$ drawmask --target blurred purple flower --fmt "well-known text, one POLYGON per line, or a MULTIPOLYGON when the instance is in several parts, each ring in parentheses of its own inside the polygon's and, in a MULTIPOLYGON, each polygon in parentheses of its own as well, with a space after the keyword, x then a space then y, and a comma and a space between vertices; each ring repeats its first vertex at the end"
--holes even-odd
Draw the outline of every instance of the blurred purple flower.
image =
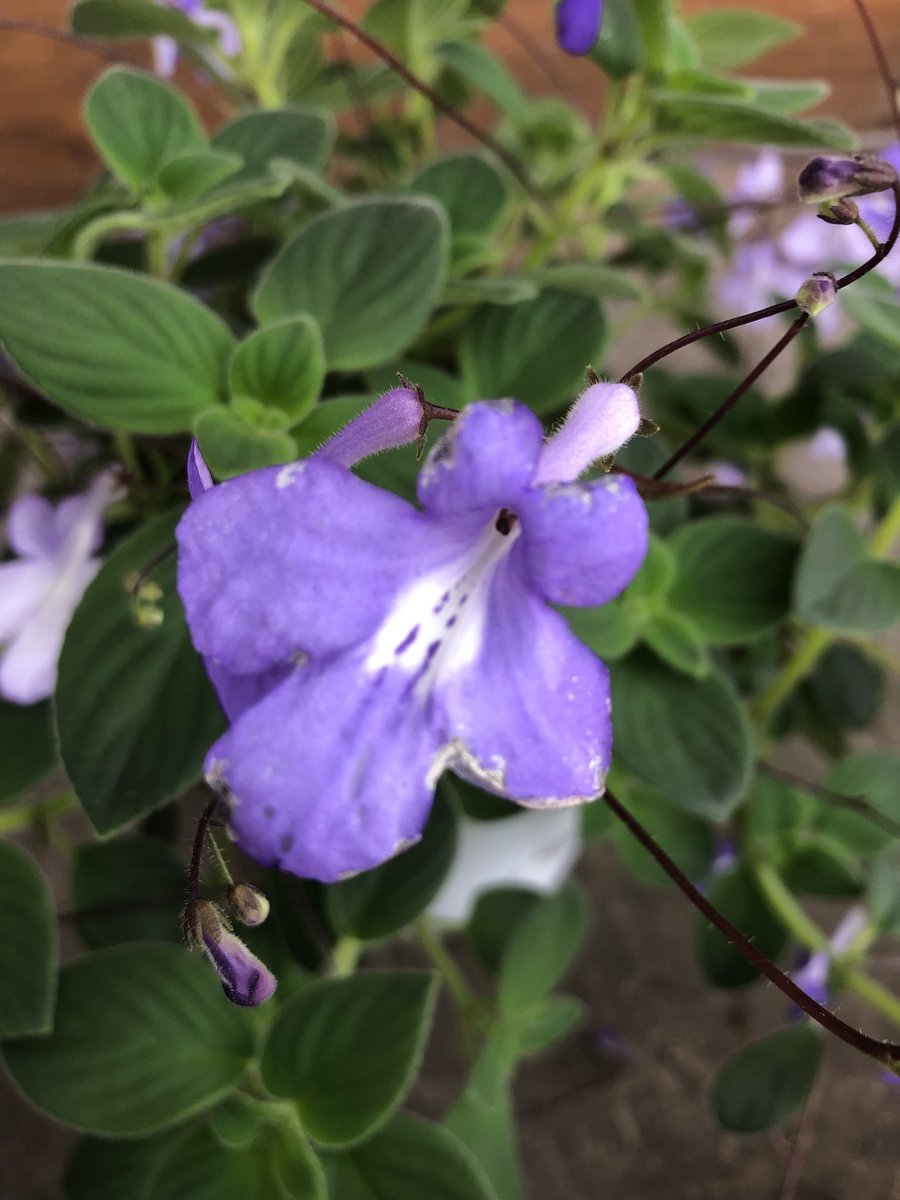
POLYGON ((602 794, 611 741, 609 674, 549 605, 601 605, 629 583, 647 551, 647 514, 631 480, 617 476, 575 482, 590 464, 616 450, 636 430, 640 417, 634 392, 622 385, 596 384, 584 391, 561 428, 545 443, 538 418, 514 401, 476 403, 464 410, 428 456, 417 483, 421 510, 357 478, 346 468, 378 445, 393 444, 370 413, 396 411, 406 441, 419 430, 400 397, 385 397, 306 461, 252 472, 205 491, 190 505, 179 526, 179 588, 195 646, 205 658, 232 724, 206 758, 207 779, 232 803, 231 824, 241 848, 262 863, 326 881, 373 867, 419 839, 441 771, 449 768, 491 791, 535 808, 586 802, 602 794))
POLYGON ((559 0, 555 12, 556 39, 560 47, 567 53, 573 55, 586 55, 591 51, 599 35, 602 17, 603 5, 602 0, 559 0))
POLYGON ((102 474, 84 495, 69 498, 54 506, 40 495, 26 495, 13 502, 7 520, 7 540, 19 559, 0 565, 0 695, 15 704, 30 705, 51 696, 55 686, 58 660, 67 627, 82 595, 102 564, 94 555, 102 540, 102 514, 114 491, 110 474, 102 474))
MULTIPOLYGON (((845 953, 850 948, 858 933, 866 926, 867 916, 863 906, 855 906, 846 913, 829 940, 828 949, 810 953, 800 967, 790 975, 793 982, 821 1005, 829 1005, 831 998, 828 982, 832 959, 845 953)), ((804 1015, 796 1005, 790 1004, 791 1015, 798 1018, 804 1015)))
MULTIPOLYGON (((226 59, 236 56, 242 47, 235 22, 223 13, 206 9, 202 0, 156 0, 164 6, 180 10, 197 26, 216 30, 219 35, 219 52, 226 59)), ((151 39, 153 70, 160 78, 172 78, 177 66, 179 55, 178 42, 164 35, 151 39)))

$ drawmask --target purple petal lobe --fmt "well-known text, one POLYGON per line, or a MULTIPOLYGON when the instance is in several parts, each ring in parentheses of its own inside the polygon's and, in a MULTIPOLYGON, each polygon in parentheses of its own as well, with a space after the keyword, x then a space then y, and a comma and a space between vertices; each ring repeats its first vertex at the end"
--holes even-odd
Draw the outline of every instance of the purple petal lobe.
POLYGON ((548 441, 543 450, 534 482, 538 484, 573 481, 593 463, 617 451, 637 430, 641 417, 635 393, 630 387, 621 384, 597 383, 587 388, 570 408, 562 426, 548 441))
POLYGON ((268 969, 215 915, 214 906, 202 901, 206 910, 200 925, 200 945, 219 976, 225 995, 231 1002, 244 1007, 256 1006, 272 996, 277 986, 276 978, 268 969))
POLYGON ((610 751, 611 733, 608 674, 602 663, 572 635, 564 620, 529 591, 512 560, 498 567, 487 594, 484 633, 475 654, 445 675, 433 698, 439 707, 447 742, 443 764, 483 787, 525 804, 541 807, 591 800, 601 794, 610 751))
POLYGON ((539 420, 526 408, 508 399, 474 404, 463 410, 430 452, 418 479, 418 497, 424 509, 430 514, 444 518, 476 516, 486 520, 501 507, 515 507, 519 495, 532 481, 541 453, 543 433, 539 420))
POLYGON ((195 438, 191 443, 187 461, 187 477, 189 492, 191 499, 196 499, 206 491, 210 490, 214 485, 211 474, 195 438))
POLYGON ((423 408, 415 392, 409 388, 402 387, 388 390, 324 443, 316 452, 316 457, 330 460, 348 468, 375 453, 409 444, 418 437, 423 414, 423 408))
POLYGON ((56 522, 56 511, 49 501, 41 496, 32 494, 21 496, 11 505, 7 519, 7 539, 12 550, 21 557, 40 559, 50 557, 58 551, 60 543, 56 522))
POLYGON ((310 653, 329 654, 360 641, 374 628, 396 594, 432 554, 427 521, 406 502, 362 481, 334 463, 315 459, 253 472, 227 481, 200 496, 188 508, 177 529, 179 548, 178 586, 196 649, 235 674, 255 674, 310 653))
POLYGON ((229 720, 234 721, 248 708, 254 705, 271 691, 296 668, 294 663, 280 663, 262 672, 247 674, 234 674, 212 659, 206 658, 203 664, 216 692, 221 706, 229 720))
POLYGON ((373 867, 419 838, 431 804, 434 782, 430 772, 440 742, 429 724, 425 707, 413 700, 410 675, 394 668, 369 669, 363 652, 356 650, 324 665, 300 668, 258 704, 248 710, 214 746, 207 759, 207 775, 214 787, 223 785, 233 800, 231 825, 240 847, 257 861, 326 882, 373 867))
POLYGON ((633 482, 625 476, 605 477, 588 483, 532 489, 521 499, 518 511, 522 526, 522 536, 515 549, 530 585, 552 603, 573 606, 591 606, 607 603, 622 591, 640 567, 647 550, 648 522, 646 510, 633 482))
POLYGON ((555 13, 557 42, 566 53, 574 55, 586 55, 591 51, 599 35, 602 13, 602 0, 559 0, 555 13))

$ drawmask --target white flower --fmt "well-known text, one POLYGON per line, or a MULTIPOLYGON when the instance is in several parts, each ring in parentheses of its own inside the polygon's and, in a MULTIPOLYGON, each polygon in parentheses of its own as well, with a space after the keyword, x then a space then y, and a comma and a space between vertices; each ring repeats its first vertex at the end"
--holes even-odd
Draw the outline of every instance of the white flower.
POLYGON ((449 873, 428 910, 430 916, 453 925, 462 925, 467 922, 481 893, 498 887, 519 886, 544 894, 554 893, 568 876, 581 851, 581 815, 575 807, 523 812, 501 820, 483 821, 464 817, 460 820, 456 855, 449 873))
POLYGON ((19 559, 0 564, 0 697, 24 706, 50 697, 55 687, 58 660, 67 626, 83 594, 99 568, 101 561, 93 556, 102 541, 102 513, 114 490, 110 475, 99 476, 85 495, 68 498, 55 506, 39 495, 26 495, 15 501, 8 515, 7 540, 19 559))

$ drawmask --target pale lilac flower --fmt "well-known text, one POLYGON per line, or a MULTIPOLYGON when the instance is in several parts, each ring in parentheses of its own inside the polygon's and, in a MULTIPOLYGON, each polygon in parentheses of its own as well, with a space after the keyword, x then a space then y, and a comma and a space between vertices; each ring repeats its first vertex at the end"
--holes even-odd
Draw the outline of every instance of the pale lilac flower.
MULTIPOLYGON (((859 932, 865 927, 867 920, 865 909, 861 906, 855 906, 848 911, 836 928, 829 941, 828 949, 809 954, 804 964, 791 974, 792 981, 820 1004, 824 1006, 829 1005, 831 997, 828 985, 828 978, 833 958, 844 954, 850 948, 859 932)), ((792 1012, 799 1016, 803 1013, 792 1004, 792 1012)))
MULTIPOLYGON (((232 724, 207 755, 207 778, 231 804, 231 828, 241 848, 262 863, 326 881, 372 867, 419 839, 440 773, 448 768, 495 793, 538 808, 595 800, 603 791, 611 744, 609 674, 550 605, 600 605, 617 596, 632 578, 646 553, 648 516, 631 480, 620 476, 575 482, 590 464, 616 450, 636 429, 640 419, 635 394, 623 385, 595 384, 580 396, 563 427, 545 443, 538 418, 513 400, 473 404, 462 412, 428 456, 418 481, 420 509, 355 477, 347 467, 369 450, 356 437, 371 415, 346 428, 308 460, 249 473, 201 493, 189 507, 178 528, 180 592, 194 643, 205 659, 232 724)), ((404 440, 418 428, 400 412, 404 440)), ((388 394, 375 412, 398 407, 388 394)))
POLYGON ((272 996, 277 986, 277 979, 267 968, 230 929, 224 914, 211 901, 199 900, 194 905, 189 933, 190 940, 202 950, 218 974, 225 995, 234 1004, 246 1007, 256 1006, 272 996))
POLYGON ((479 895, 497 887, 523 887, 540 894, 551 894, 561 886, 577 860, 582 845, 580 813, 574 807, 556 810, 526 811, 498 820, 483 821, 462 817, 459 824, 457 850, 450 871, 428 909, 429 916, 452 925, 463 925, 469 920, 479 895))
POLYGON ((101 565, 95 554, 102 541, 102 514, 114 491, 110 474, 103 474, 83 496, 70 497, 55 506, 39 495, 26 495, 13 502, 7 521, 7 540, 18 559, 0 564, 0 692, 7 701, 28 706, 52 695, 65 632, 80 599, 101 565))
MULTIPOLYGON (((226 59, 235 57, 241 50, 240 36, 234 21, 223 13, 204 8, 203 0, 156 0, 163 5, 183 11, 195 25, 215 30, 219 33, 219 52, 226 59)), ((178 43, 170 37, 158 36, 151 40, 153 70, 161 78, 167 79, 174 75, 179 56, 178 43)))
POLYGON ((791 441, 780 447, 775 458, 775 471, 779 478, 800 495, 819 499, 838 494, 846 487, 849 477, 846 442, 838 430, 828 427, 822 427, 810 438, 791 441))
POLYGON ((572 55, 585 55, 590 52, 597 40, 601 25, 603 5, 602 0, 558 0, 555 16, 556 39, 561 49, 572 55))

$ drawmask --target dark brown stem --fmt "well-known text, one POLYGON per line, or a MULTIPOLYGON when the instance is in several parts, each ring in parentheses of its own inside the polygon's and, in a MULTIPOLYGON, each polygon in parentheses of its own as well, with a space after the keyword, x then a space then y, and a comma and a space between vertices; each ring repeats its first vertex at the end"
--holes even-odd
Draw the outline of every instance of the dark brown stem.
POLYGON ((792 323, 788 330, 703 424, 684 442, 654 474, 653 478, 658 480, 664 478, 685 456, 691 452, 728 413, 731 409, 790 343, 810 319, 808 313, 804 313, 792 323))
POLYGON ((805 1013, 825 1029, 853 1048, 892 1069, 900 1069, 900 1044, 877 1040, 850 1025, 813 999, 773 963, 700 892, 649 833, 607 788, 603 798, 613 813, 688 899, 749 962, 805 1013))
POLYGON ((861 796, 843 794, 824 786, 805 779, 770 763, 758 762, 755 767, 760 773, 793 785, 808 793, 833 805, 856 813, 866 818, 896 838, 900 838, 900 825, 889 817, 875 809, 861 796))
POLYGON ((91 38, 84 37, 35 22, 0 17, 0 29, 18 33, 31 34, 82 50, 114 63, 126 62, 137 64, 136 59, 111 48, 91 38))
POLYGON ((219 802, 219 798, 214 795, 200 815, 193 843, 189 871, 187 900, 183 916, 182 929, 185 941, 190 945, 196 941, 194 922, 194 916, 200 896, 200 874, 202 858, 208 828, 219 802))
POLYGON ((879 35, 863 0, 853 0, 854 4, 869 40, 879 73, 883 82, 887 96, 897 137, 900 138, 900 99, 898 99, 898 81, 893 75, 889 62, 879 35))
POLYGON ((308 5, 354 36, 411 87, 425 97, 434 107, 489 150, 504 163, 530 197, 543 206, 544 201, 527 173, 514 156, 487 133, 448 103, 432 88, 407 68, 405 64, 385 45, 371 36, 354 21, 340 13, 326 0, 304 0, 308 5))

